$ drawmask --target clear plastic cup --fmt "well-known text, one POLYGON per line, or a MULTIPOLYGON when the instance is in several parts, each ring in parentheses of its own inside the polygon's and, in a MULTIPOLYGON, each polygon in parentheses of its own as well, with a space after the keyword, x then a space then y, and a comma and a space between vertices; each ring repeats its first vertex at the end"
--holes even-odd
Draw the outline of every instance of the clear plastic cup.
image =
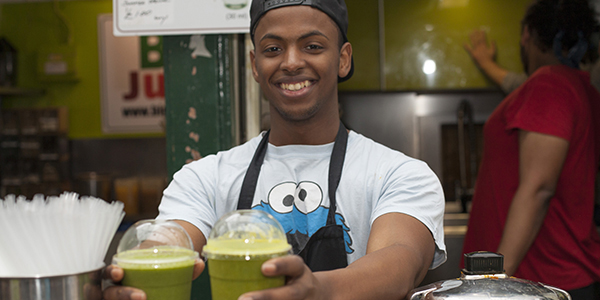
POLYGON ((227 214, 218 220, 210 234, 206 245, 203 249, 203 255, 206 259, 211 283, 212 299, 225 300, 236 300, 241 295, 247 292, 283 286, 285 282, 284 276, 272 277, 265 277, 261 271, 261 265, 266 261, 272 258, 284 256, 290 254, 291 246, 287 242, 286 235, 278 221, 270 215, 264 212, 256 210, 238 210, 227 214))
POLYGON ((124 269, 123 285, 135 287, 143 290, 147 296, 147 300, 159 300, 163 299, 178 300, 190 300, 191 294, 193 267, 196 259, 199 255, 194 250, 191 239, 185 230, 178 224, 172 221, 156 220, 143 220, 137 222, 128 229, 121 239, 117 248, 117 252, 113 257, 113 263, 124 269))

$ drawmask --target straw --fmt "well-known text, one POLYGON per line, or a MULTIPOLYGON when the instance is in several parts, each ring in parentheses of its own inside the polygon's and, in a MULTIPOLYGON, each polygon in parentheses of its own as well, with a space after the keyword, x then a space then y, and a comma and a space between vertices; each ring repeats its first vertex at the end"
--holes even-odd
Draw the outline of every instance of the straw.
POLYGON ((4 200, 0 199, 0 277, 38 277, 77 274, 97 269, 104 265, 104 259, 111 241, 124 216, 123 203, 118 201, 110 203, 95 197, 83 197, 79 199, 78 193, 66 192, 58 196, 45 197, 37 194, 31 201, 21 196, 8 195, 4 200))

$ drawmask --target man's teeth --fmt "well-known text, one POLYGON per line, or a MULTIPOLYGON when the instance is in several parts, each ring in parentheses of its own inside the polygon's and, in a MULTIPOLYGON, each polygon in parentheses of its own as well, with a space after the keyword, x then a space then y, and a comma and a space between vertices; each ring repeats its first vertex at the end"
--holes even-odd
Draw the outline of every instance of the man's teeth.
POLYGON ((303 82, 290 84, 282 83, 280 85, 281 88, 286 90, 295 91, 299 90, 305 87, 307 87, 311 85, 311 82, 307 80, 303 82))

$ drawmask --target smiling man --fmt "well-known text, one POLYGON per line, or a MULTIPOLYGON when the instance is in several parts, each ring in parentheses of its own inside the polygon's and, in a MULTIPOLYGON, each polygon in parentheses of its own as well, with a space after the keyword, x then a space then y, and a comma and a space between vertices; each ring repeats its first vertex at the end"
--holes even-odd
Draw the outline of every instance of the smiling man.
MULTIPOLYGON (((346 36, 348 25, 346 6, 343 0, 254 0, 251 9, 251 33, 255 48, 251 53, 253 75, 270 104, 271 129, 244 144, 188 164, 180 170, 164 193, 158 218, 175 220, 185 228, 192 238, 197 251, 201 251, 214 224, 224 214, 237 209, 256 209, 268 212, 282 224, 295 254, 267 261, 261 268, 265 276, 286 275, 286 286, 243 294, 241 299, 401 299, 423 279, 428 269, 438 267, 446 258, 442 223, 444 208, 443 192, 438 179, 426 164, 375 142, 353 131, 348 131, 340 121, 338 105, 338 82, 349 79, 353 71, 352 48, 346 36)), ((115 299, 120 296, 143 299, 143 291, 125 287, 113 287, 105 291, 106 298, 115 299)), ((113 265, 109 271, 113 280, 121 279, 122 271, 113 265)), ((196 271, 201 271, 204 266, 200 261, 196 271)))

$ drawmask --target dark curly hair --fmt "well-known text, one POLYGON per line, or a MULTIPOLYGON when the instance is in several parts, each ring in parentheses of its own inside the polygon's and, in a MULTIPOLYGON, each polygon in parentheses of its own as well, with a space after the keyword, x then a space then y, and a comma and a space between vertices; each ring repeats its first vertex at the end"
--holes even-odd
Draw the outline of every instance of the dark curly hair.
POLYGON ((579 38, 578 35, 580 31, 589 45, 591 35, 598 30, 597 12, 591 7, 588 0, 536 0, 529 6, 521 23, 523 28, 527 25, 531 33, 536 37, 535 41, 537 46, 544 52, 552 50, 554 39, 559 32, 565 32, 562 41, 563 50, 568 50, 576 44, 579 38))

